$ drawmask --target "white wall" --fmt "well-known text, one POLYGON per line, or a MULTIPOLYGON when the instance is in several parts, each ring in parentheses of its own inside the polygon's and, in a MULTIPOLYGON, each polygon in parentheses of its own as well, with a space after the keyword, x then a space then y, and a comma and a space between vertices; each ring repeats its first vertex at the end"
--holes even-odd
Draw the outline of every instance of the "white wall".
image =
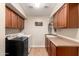
POLYGON ((13 29, 9 28, 11 29, 5 29, 5 35, 12 34, 20 33, 21 31, 18 29, 13 29))
POLYGON ((34 47, 44 47, 45 45, 45 34, 49 33, 48 32, 48 28, 49 18, 47 17, 30 17, 26 20, 25 21, 25 27, 23 31, 23 33, 27 34, 31 34, 32 36, 31 35, 32 39, 32 41, 31 39, 32 43, 31 46, 34 47), (38 22, 41 21, 43 22, 43 26, 35 26, 35 23, 37 20, 38 22))
POLYGON ((0 56, 3 55, 5 55, 5 4, 0 3, 0 56))
MULTIPOLYGON (((55 31, 52 29, 52 33, 56 33, 70 39, 75 41, 79 42, 79 28, 75 29, 57 29, 57 32, 53 32, 55 31)), ((64 4, 62 3, 58 4, 57 4, 55 8, 53 10, 52 15, 64 4)))
POLYGON ((58 29, 56 33, 64 36, 72 40, 79 42, 79 29, 59 29, 59 31, 58 29))

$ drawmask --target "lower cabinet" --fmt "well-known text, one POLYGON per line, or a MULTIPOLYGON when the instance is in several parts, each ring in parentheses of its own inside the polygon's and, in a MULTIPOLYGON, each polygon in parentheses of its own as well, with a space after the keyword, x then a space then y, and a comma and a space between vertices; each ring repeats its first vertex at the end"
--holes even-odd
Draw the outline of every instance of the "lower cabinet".
POLYGON ((46 38, 45 43, 45 47, 48 53, 49 56, 50 54, 50 40, 49 42, 48 38, 46 38))
POLYGON ((78 48, 76 47, 57 47, 56 50, 56 55, 59 56, 78 56, 78 48))
POLYGON ((50 40, 48 40, 48 46, 47 51, 48 49, 48 55, 52 55, 50 54, 51 52, 50 47, 51 49, 50 44, 50 40))
POLYGON ((78 47, 68 46, 57 46, 47 38, 46 38, 45 42, 45 46, 49 56, 79 56, 79 48, 78 47))
POLYGON ((47 43, 48 39, 46 37, 45 39, 45 47, 47 52, 48 50, 48 41, 47 43))
POLYGON ((78 57, 79 55, 79 47, 78 49, 78 57))
POLYGON ((50 47, 50 52, 51 50, 50 55, 51 56, 56 56, 56 47, 53 43, 49 43, 51 44, 50 47))

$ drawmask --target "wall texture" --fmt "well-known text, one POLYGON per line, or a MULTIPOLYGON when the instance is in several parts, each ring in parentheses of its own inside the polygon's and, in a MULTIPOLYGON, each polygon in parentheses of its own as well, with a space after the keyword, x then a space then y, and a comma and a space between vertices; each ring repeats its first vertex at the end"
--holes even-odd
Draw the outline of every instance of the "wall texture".
POLYGON ((79 42, 79 29, 59 29, 59 31, 58 29, 56 33, 64 36, 72 40, 79 42))
POLYGON ((47 17, 29 17, 25 22, 25 30, 24 28, 23 33, 27 34, 31 34, 32 36, 31 35, 32 39, 31 38, 32 43, 31 46, 34 47, 44 47, 45 45, 45 34, 48 33, 48 28, 49 18, 47 17), (35 23, 36 21, 41 22, 39 21, 43 22, 43 26, 35 26, 35 23))
MULTIPOLYGON (((57 32, 53 32, 55 31, 52 29, 52 33, 55 33, 63 36, 75 41, 79 42, 79 28, 75 29, 58 29, 57 32)), ((57 4, 53 10, 52 15, 64 4, 62 3, 58 3, 60 4, 57 4)))
POLYGON ((3 55, 5 55, 5 43, 4 45, 5 41, 5 4, 0 3, 0 56, 3 55))
POLYGON ((11 34, 20 33, 20 30, 18 29, 5 29, 5 34, 8 35, 6 34, 11 34))

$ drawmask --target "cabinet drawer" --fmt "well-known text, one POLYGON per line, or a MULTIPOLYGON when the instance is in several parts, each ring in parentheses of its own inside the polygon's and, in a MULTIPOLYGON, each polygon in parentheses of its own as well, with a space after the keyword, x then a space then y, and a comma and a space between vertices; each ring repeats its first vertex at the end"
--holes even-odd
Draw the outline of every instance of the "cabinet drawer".
POLYGON ((6 13, 5 18, 5 24, 6 28, 11 28, 12 26, 11 14, 11 11, 7 6, 5 12, 6 13))
POLYGON ((55 55, 60 56, 77 56, 78 54, 78 48, 76 47, 57 47, 56 52, 57 54, 55 55))

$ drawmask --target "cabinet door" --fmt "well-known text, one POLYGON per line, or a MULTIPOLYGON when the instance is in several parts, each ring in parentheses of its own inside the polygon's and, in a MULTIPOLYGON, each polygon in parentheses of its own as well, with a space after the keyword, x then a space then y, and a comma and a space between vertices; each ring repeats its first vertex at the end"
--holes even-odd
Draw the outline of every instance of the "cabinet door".
POLYGON ((50 44, 51 48, 50 47, 51 54, 49 55, 53 56, 56 56, 56 49, 55 45, 51 42, 51 46, 50 44))
POLYGON ((25 28, 24 27, 24 20, 25 19, 21 18, 21 29, 25 28))
POLYGON ((17 14, 12 11, 11 13, 12 19, 12 28, 17 28, 17 20, 18 22, 17 16, 18 18, 17 14))
POLYGON ((61 13, 62 16, 61 21, 61 26, 62 28, 66 28, 67 22, 67 5, 64 5, 62 10, 61 13))
POLYGON ((47 48, 48 46, 47 38, 45 38, 45 47, 48 52, 47 48))
POLYGON ((57 28, 57 23, 58 15, 56 15, 59 13, 56 13, 55 15, 54 13, 53 20, 53 24, 54 28, 57 28))
POLYGON ((11 15, 11 10, 10 9, 6 7, 5 14, 6 12, 5 20, 5 24, 6 28, 11 28, 12 26, 11 15))
POLYGON ((50 56, 51 53, 50 48, 50 40, 48 38, 48 55, 50 56))
POLYGON ((79 12, 78 7, 78 3, 72 3, 74 4, 70 3, 68 6, 70 7, 68 7, 69 9, 69 15, 68 24, 68 28, 78 28, 78 27, 79 22, 78 24, 79 20, 78 17, 79 19, 78 14, 78 10, 79 12))
POLYGON ((58 27, 56 28, 60 28, 61 26, 61 11, 59 9, 57 16, 58 16, 58 20, 57 21, 58 27))
POLYGON ((22 18, 22 30, 24 27, 24 20, 22 18))
POLYGON ((79 47, 78 49, 78 57, 79 55, 79 47))
POLYGON ((21 29, 21 19, 19 15, 18 18, 18 28, 21 29))
POLYGON ((66 26, 66 22, 67 18, 66 20, 67 16, 66 17, 67 13, 66 10, 67 12, 66 8, 67 9, 64 5, 63 7, 59 9, 58 14, 58 18, 57 23, 58 21, 58 28, 65 28, 66 26))
MULTIPOLYGON (((79 27, 79 10, 78 12, 78 29, 79 27)), ((79 9, 79 3, 78 5, 78 11, 79 9)))

